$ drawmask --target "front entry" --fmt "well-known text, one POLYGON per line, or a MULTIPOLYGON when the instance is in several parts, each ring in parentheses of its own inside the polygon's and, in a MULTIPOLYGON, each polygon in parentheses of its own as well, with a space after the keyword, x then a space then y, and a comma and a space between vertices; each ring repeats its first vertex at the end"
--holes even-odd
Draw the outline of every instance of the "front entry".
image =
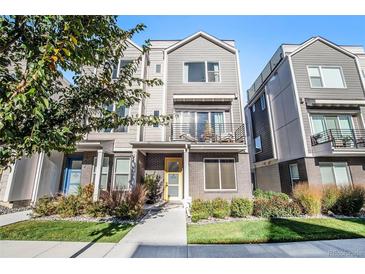
POLYGON ((164 199, 167 200, 181 200, 182 198, 182 158, 165 158, 165 176, 164 185, 165 183, 164 190, 164 199))
POLYGON ((81 183, 81 176, 82 158, 68 158, 66 161, 66 167, 64 175, 64 184, 63 191, 66 195, 71 194, 77 194, 79 187, 81 183))

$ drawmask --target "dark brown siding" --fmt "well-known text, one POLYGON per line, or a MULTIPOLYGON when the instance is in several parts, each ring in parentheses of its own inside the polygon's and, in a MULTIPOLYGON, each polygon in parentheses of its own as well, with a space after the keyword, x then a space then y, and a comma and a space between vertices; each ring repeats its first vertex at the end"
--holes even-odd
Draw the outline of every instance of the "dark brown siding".
POLYGON ((279 163, 279 170, 280 174, 281 188, 282 192, 283 192, 290 195, 292 192, 292 185, 290 175, 289 165, 297 163, 298 164, 298 168, 300 180, 302 182, 308 181, 306 168, 304 158, 300 158, 302 159, 293 160, 279 163))
POLYGON ((252 125, 253 135, 252 133, 253 138, 252 142, 254 147, 255 143, 254 140, 256 136, 261 136, 262 148, 262 152, 255 154, 255 161, 257 162, 273 158, 273 154, 272 141, 270 126, 269 117, 268 113, 267 102, 266 103, 266 108, 263 110, 261 109, 260 100, 259 98, 255 103, 255 107, 256 109, 254 113, 251 108, 252 125))

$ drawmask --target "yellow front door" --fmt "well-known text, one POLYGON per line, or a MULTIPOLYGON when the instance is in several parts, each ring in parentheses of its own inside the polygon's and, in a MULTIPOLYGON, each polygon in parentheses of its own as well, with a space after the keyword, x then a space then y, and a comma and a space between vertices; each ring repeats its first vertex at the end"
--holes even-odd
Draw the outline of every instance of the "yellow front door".
POLYGON ((165 158, 165 166, 164 195, 164 199, 167 200, 177 200, 182 199, 182 159, 180 158, 165 158))

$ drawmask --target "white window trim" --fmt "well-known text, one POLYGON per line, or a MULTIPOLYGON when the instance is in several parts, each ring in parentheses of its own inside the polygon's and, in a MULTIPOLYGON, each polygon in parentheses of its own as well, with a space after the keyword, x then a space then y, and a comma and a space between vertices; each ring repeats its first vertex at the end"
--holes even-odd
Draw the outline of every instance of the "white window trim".
POLYGON ((156 63, 155 66, 155 73, 157 74, 161 74, 162 72, 162 65, 160 63, 156 63), (157 68, 159 65, 160 69, 160 72, 157 72, 157 68))
POLYGON ((121 61, 129 61, 130 63, 134 63, 135 60, 133 59, 127 59, 119 58, 118 60, 117 71, 116 78, 112 78, 112 80, 115 80, 119 78, 120 72, 120 65, 121 61))
MULTIPOLYGON (((108 168, 106 173, 103 173, 101 168, 101 175, 107 175, 107 183, 106 187, 108 187, 109 176, 110 164, 110 157, 108 156, 104 156, 103 158, 108 158, 108 168)), ((93 157, 92 174, 92 180, 91 178, 92 183, 96 183, 93 181, 95 180, 95 176, 96 172, 95 171, 96 165, 93 163, 95 163, 95 159, 97 159, 97 156, 95 156, 93 157)), ((102 169, 103 167, 103 163, 104 159, 103 159, 102 164, 102 169)))
POLYGON ((262 148, 262 140, 261 135, 257 135, 259 136, 254 137, 254 145, 255 155, 258 154, 262 153, 263 149, 262 148), (261 150, 257 152, 256 151, 256 138, 260 138, 261 150))
POLYGON ((291 183, 293 187, 294 180, 300 180, 299 169, 299 168, 297 163, 291 163, 293 164, 289 164, 289 170, 291 182, 291 183), (298 171, 298 176, 297 178, 293 178, 293 175, 291 169, 292 166, 296 166, 298 171))
POLYGON ((183 67, 183 83, 186 84, 200 84, 204 83, 209 84, 215 84, 220 83, 222 82, 222 78, 221 71, 222 71, 221 66, 221 62, 219 61, 184 61, 182 65, 183 67), (189 82, 188 79, 188 75, 185 75, 185 64, 188 63, 204 63, 205 65, 205 82, 189 82), (218 63, 219 69, 219 81, 215 82, 209 82, 208 79, 208 67, 207 63, 218 63))
POLYGON ((316 89, 347 89, 347 86, 343 72, 342 66, 328 65, 307 65, 307 73, 311 88, 316 89), (322 68, 339 68, 340 70, 341 77, 344 85, 344 87, 327 87, 325 81, 324 76, 323 78, 322 68), (322 83, 323 86, 321 87, 313 87, 311 79, 309 72, 309 68, 318 68, 319 70, 320 76, 322 83))
MULTIPOLYGON (((331 166, 331 170, 334 178, 335 178, 336 182, 334 182, 337 187, 337 179, 334 170, 334 166, 341 164, 345 164, 346 168, 347 175, 349 179, 349 185, 352 186, 353 186, 353 183, 350 170, 347 162, 319 162, 319 167, 324 166, 331 166)), ((322 176, 321 179, 321 183, 324 185, 322 181, 322 176)))
POLYGON ((350 116, 351 125, 351 129, 354 129, 354 125, 353 116, 350 114, 329 114, 327 115, 323 114, 319 114, 313 113, 314 114, 310 114, 310 125, 311 135, 315 134, 314 132, 313 117, 317 116, 318 117, 322 117, 324 119, 326 128, 325 130, 329 130, 327 129, 327 125, 325 119, 326 115, 328 117, 330 116, 338 118, 337 119, 338 124, 340 124, 339 116, 350 116))
MULTIPOLYGON (((99 132, 100 133, 110 133, 123 134, 127 134, 129 131, 129 126, 124 126, 126 127, 126 131, 122 132, 118 131, 116 132, 114 128, 113 129, 112 127, 110 132, 103 131, 99 132)), ((126 107, 128 111, 127 112, 125 116, 126 118, 126 116, 130 116, 131 107, 130 109, 130 107, 126 107)), ((115 112, 116 110, 116 105, 118 104, 114 103, 113 102, 113 107, 112 111, 115 112)))
POLYGON ((226 122, 226 111, 222 110, 184 110, 178 110, 177 109, 176 114, 178 114, 178 120, 174 122, 179 123, 183 123, 182 120, 183 119, 181 113, 187 112, 192 113, 194 113, 194 123, 197 124, 198 118, 198 112, 201 113, 208 113, 208 123, 211 124, 211 113, 223 113, 223 123, 225 126, 226 122))
POLYGON ((116 175, 124 175, 128 173, 116 173, 116 169, 117 167, 116 165, 117 159, 125 159, 129 160, 129 165, 128 182, 128 188, 124 189, 126 190, 130 190, 131 188, 130 184, 131 174, 131 157, 125 156, 116 156, 114 157, 113 166, 113 175, 112 186, 111 190, 116 190, 116 175))
POLYGON ((204 185, 204 191, 207 192, 228 192, 237 191, 237 184, 236 167, 236 163, 235 158, 203 158, 203 167, 204 185), (219 169, 219 183, 220 189, 206 189, 205 167, 205 165, 206 160, 207 160, 218 160, 219 169), (220 160, 233 160, 234 170, 235 189, 222 189, 221 174, 220 160))

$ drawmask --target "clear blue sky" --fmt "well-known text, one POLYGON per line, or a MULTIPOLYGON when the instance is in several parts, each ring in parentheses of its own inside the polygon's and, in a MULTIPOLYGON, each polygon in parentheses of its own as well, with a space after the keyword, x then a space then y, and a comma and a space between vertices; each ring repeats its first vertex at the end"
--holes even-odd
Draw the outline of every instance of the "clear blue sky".
POLYGON ((144 23, 147 27, 145 31, 135 36, 133 40, 139 44, 143 43, 145 39, 182 39, 200 30, 222 39, 231 39, 235 40, 240 53, 241 70, 244 94, 254 81, 280 44, 285 43, 301 43, 311 37, 318 35, 322 36, 337 44, 344 45, 365 45, 365 16, 120 16, 118 19, 119 25, 123 28, 130 28, 139 23, 144 23))

